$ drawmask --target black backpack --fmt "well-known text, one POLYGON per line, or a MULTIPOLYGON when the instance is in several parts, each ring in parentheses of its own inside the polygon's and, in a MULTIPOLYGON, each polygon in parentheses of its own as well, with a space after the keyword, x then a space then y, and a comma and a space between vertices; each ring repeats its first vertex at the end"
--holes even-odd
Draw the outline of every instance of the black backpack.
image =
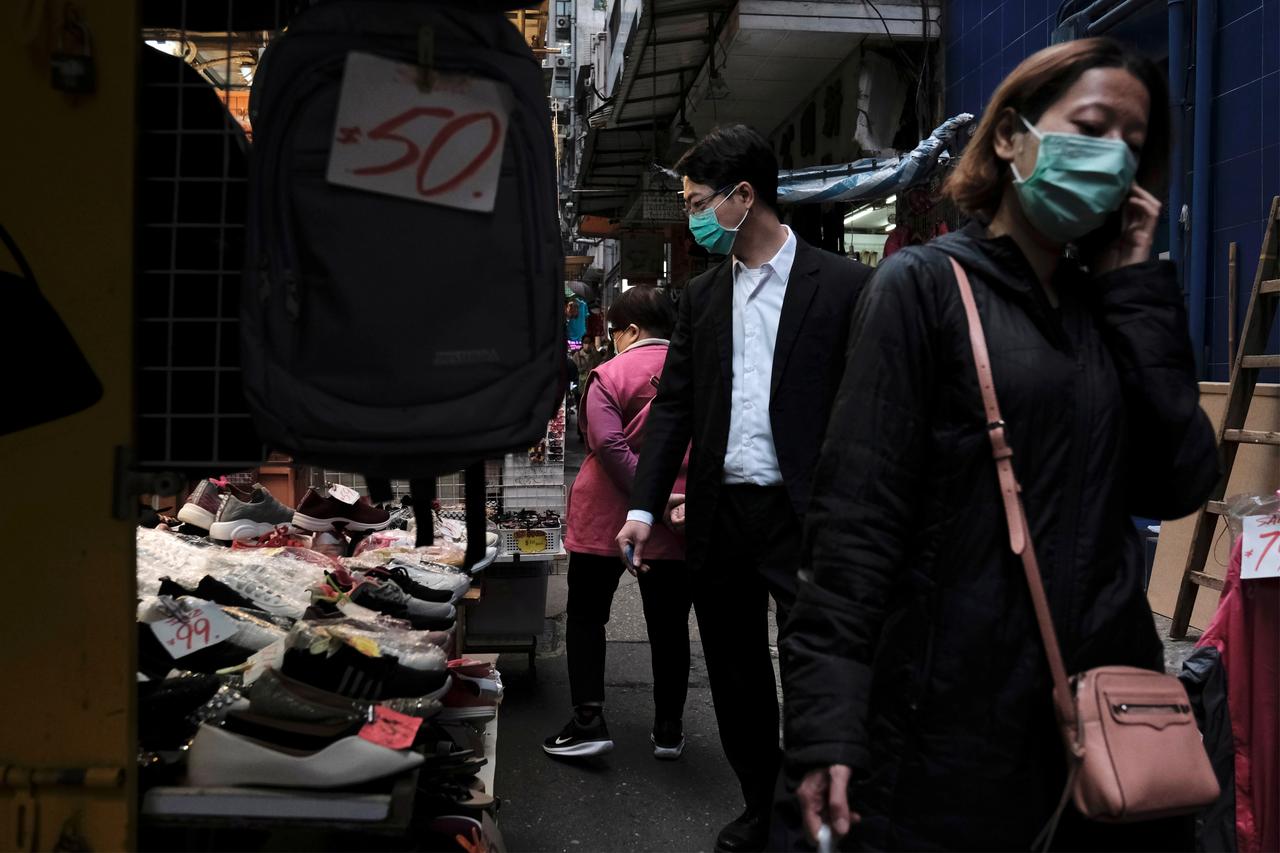
POLYGON ((554 150, 543 74, 521 34, 499 13, 436 3, 345 0, 312 7, 296 16, 263 55, 252 90, 253 143, 242 317, 242 344, 245 393, 264 443, 301 461, 364 474, 375 484, 388 477, 426 480, 538 442, 564 393, 563 259, 558 224, 554 150), (514 97, 502 152, 501 176, 492 213, 471 212, 330 184, 325 178, 345 64, 351 50, 417 65, 425 32, 431 70, 493 79, 507 85, 514 97))

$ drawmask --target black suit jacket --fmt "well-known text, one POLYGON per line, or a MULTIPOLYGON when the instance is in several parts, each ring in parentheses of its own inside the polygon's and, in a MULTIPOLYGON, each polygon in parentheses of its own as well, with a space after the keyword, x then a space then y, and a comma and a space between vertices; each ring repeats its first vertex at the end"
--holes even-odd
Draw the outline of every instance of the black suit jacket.
MULTIPOLYGON (((722 486, 730 420, 733 353, 733 279, 731 258, 690 282, 681 298, 676 325, 658 390, 647 421, 630 505, 661 517, 688 445, 692 441, 687 485, 686 531, 689 563, 698 567, 708 555, 716 506, 722 486)), ((802 518, 808 506, 814 470, 845 364, 845 352, 853 307, 872 270, 859 263, 809 246, 799 238, 778 328, 772 376, 770 410, 774 442, 782 476, 796 514, 802 518)))

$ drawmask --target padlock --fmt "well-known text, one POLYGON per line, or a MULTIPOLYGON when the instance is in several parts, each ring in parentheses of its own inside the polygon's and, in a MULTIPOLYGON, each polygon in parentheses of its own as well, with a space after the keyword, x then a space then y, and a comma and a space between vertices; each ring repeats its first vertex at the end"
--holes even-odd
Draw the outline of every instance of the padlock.
POLYGON ((96 90, 96 69, 92 54, 91 36, 87 26, 72 16, 67 17, 58 40, 58 49, 51 57, 51 82, 54 89, 71 94, 90 94, 96 90), (67 50, 66 36, 69 32, 80 39, 81 52, 76 54, 67 50))

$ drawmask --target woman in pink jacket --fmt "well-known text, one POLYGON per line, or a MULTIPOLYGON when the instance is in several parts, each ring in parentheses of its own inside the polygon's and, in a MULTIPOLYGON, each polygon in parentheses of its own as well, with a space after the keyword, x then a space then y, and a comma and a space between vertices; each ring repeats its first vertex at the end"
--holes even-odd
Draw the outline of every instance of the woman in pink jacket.
MULTIPOLYGON (((579 757, 607 754, 614 747, 603 718, 605 650, 605 627, 624 566, 617 556, 614 534, 624 524, 644 425, 662 371, 676 314, 668 296, 652 287, 635 287, 621 294, 608 309, 608 332, 619 355, 593 370, 585 384, 580 415, 589 453, 572 487, 566 521, 566 544, 569 554, 567 636, 568 664, 574 715, 564 729, 544 742, 544 750, 554 756, 579 757)), ((690 659, 688 622, 691 600, 685 569, 684 538, 661 525, 654 530, 644 553, 649 569, 638 576, 652 655, 655 715, 651 738, 656 758, 672 760, 680 757, 684 745, 682 714, 687 692, 690 659)), ((683 492, 683 472, 674 489, 683 492)))

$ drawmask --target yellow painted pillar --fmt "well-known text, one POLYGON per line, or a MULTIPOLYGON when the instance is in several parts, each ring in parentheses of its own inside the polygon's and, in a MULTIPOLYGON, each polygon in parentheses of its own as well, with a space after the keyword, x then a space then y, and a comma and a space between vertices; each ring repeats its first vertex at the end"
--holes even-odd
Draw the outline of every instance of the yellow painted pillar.
MULTIPOLYGON (((0 127, 0 220, 25 252, 46 297, 65 321, 105 387, 103 399, 86 411, 0 438, 0 555, 6 592, 1 602, 0 767, 11 767, 0 790, 0 849, 53 848, 62 832, 77 833, 97 851, 134 847, 135 682, 134 545, 132 524, 112 518, 114 450, 132 444, 132 307, 136 57, 139 41, 135 5, 125 0, 75 0, 90 31, 98 81, 96 94, 72 97, 51 88, 49 60, 63 19, 63 0, 18 0, 0 4, 0 75, 7 87, 0 127), (60 769, 98 768, 88 786, 57 784, 51 773, 28 774, 29 768, 60 769)), ((27 339, 22 358, 7 360, 5 371, 41 371, 41 341, 27 339)), ((3 311, 7 354, 28 332, 8 305, 3 311)), ((59 376, 47 375, 46 393, 58 394, 59 376)), ((0 269, 17 269, 0 248, 0 269)), ((21 406, 25 401, 7 398, 0 405, 21 406)))

